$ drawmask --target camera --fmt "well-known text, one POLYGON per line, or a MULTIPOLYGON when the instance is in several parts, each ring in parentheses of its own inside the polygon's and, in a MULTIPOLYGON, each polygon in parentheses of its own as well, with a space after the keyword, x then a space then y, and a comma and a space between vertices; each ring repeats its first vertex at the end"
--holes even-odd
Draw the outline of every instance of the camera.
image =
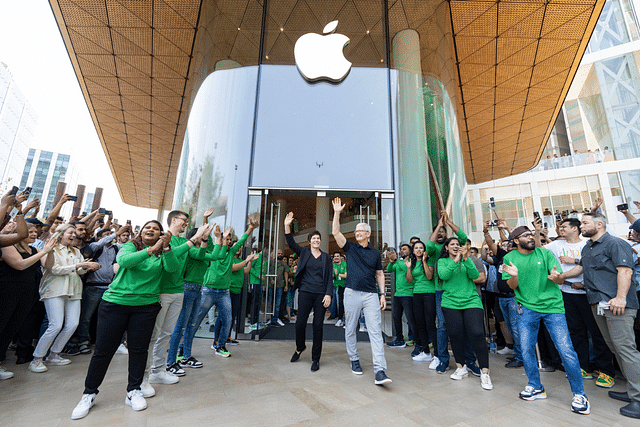
POLYGON ((534 219, 540 219, 540 213, 536 211, 533 212, 534 219))
POLYGON ((490 221, 489 225, 493 227, 497 227, 498 225, 498 221, 497 219, 495 220, 490 221))
POLYGON ((32 191, 32 187, 26 187, 24 191, 24 194, 28 195, 26 196, 30 195, 31 191, 32 191))
POLYGON ((628 204, 626 203, 622 203, 624 204, 617 205, 617 210, 619 211, 628 210, 628 204))
POLYGON ((105 208, 99 208, 99 209, 98 213, 101 214, 106 214, 106 212, 107 212, 105 208))
POLYGON ((490 197, 489 207, 492 209, 495 209, 496 207, 495 199, 494 197, 490 197))
POLYGON ((69 199, 71 201, 77 202, 78 201, 78 197, 76 196, 70 196, 69 199))
POLYGON ((12 195, 16 195, 19 189, 19 187, 15 186, 13 186, 9 194, 12 195))

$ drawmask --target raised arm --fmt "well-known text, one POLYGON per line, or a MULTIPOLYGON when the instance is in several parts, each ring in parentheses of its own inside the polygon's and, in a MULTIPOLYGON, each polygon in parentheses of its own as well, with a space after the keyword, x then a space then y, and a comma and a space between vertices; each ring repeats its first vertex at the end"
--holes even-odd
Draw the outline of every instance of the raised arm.
POLYGON ((626 210, 619 211, 624 215, 628 222, 632 224, 637 220, 636 217, 627 210, 626 210))
MULTIPOLYGON (((497 246, 493 240, 490 234, 488 229, 489 223, 489 221, 485 221, 484 225, 483 230, 484 237, 488 247, 492 252, 493 254, 497 254, 497 246)), ((486 253, 487 252, 483 253, 483 258, 486 253)))
POLYGON ((332 225, 332 234, 335 238, 336 242, 340 248, 344 247, 346 243, 346 239, 344 235, 340 232, 340 216, 345 207, 342 203, 340 198, 335 198, 332 202, 334 213, 332 225))
POLYGON ((444 218, 442 214, 444 214, 444 210, 440 217, 436 227, 434 229, 429 239, 432 243, 437 241, 437 237, 439 230, 445 226, 444 218))
POLYGON ((498 230, 501 242, 509 240, 508 235, 509 237, 510 229, 507 224, 506 221, 501 219, 502 220, 498 220, 498 230))
POLYGON ((47 217, 44 228, 49 227, 53 224, 58 216, 60 216, 60 212, 64 204, 72 197, 68 194, 64 194, 58 202, 53 208, 47 217))
POLYGON ((405 273, 407 283, 412 283, 413 281, 413 277, 411 265, 411 262, 409 258, 406 259, 402 261, 405 263, 406 269, 406 275, 405 273))
POLYGON ((47 255, 52 250, 55 245, 55 241, 50 240, 46 242, 44 249, 33 255, 25 259, 20 254, 14 246, 10 246, 2 250, 2 259, 12 268, 19 271, 23 271, 34 264, 47 255))
POLYGON ((14 218, 16 225, 16 232, 11 234, 0 234, 0 247, 10 246, 19 242, 26 238, 28 235, 28 230, 26 222, 24 219, 24 216, 21 211, 21 206, 17 203, 18 213, 14 218))

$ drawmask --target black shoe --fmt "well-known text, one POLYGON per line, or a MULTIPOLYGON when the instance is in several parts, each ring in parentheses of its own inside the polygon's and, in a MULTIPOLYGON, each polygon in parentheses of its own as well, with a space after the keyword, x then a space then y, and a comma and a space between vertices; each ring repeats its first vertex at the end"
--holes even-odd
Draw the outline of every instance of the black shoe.
POLYGON ((299 360, 301 354, 306 348, 305 346, 305 349, 304 349, 299 352, 296 350, 292 356, 290 361, 293 363, 299 360))
POLYGON ((351 362, 351 369, 354 374, 358 375, 362 375, 363 373, 363 371, 360 365, 359 360, 356 360, 351 362))
POLYGON ((542 372, 554 372, 555 370, 556 369, 552 366, 548 365, 544 362, 541 362, 540 364, 539 371, 542 372))
POLYGON ((618 400, 625 402, 631 402, 631 400, 628 395, 628 392, 623 392, 609 391, 608 393, 609 397, 618 400))
POLYGON ((73 356, 81 354, 81 353, 78 346, 67 344, 60 353, 62 355, 69 356, 73 356))
POLYGON ((517 360, 515 359, 505 364, 506 369, 507 368, 519 368, 524 366, 523 361, 517 360))
POLYGON ((26 357, 18 357, 16 363, 16 365, 24 364, 29 363, 33 360, 33 356, 30 356, 26 357))
POLYGON ((91 353, 91 349, 89 345, 85 344, 81 344, 78 349, 80 354, 89 354, 91 353))
POLYGON ((319 369, 319 361, 313 361, 310 369, 311 369, 312 372, 318 371, 319 369))
POLYGON ((375 379, 374 383, 377 385, 382 385, 387 383, 391 383, 393 381, 388 377, 387 377, 384 371, 377 371, 375 375, 375 379))
POLYGON ((625 406, 620 408, 620 413, 624 416, 635 418, 640 418, 640 402, 636 401, 634 401, 625 406))

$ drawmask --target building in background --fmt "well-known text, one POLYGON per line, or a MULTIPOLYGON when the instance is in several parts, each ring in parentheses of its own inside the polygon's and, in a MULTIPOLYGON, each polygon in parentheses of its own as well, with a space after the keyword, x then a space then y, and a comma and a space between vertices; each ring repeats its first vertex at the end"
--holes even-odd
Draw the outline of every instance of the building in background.
MULTIPOLYGON (((41 204, 40 216, 46 217, 53 207, 58 182, 67 182, 67 193, 71 194, 78 185, 79 178, 77 169, 73 167, 70 162, 71 156, 66 154, 57 153, 36 149, 29 149, 19 186, 21 190, 27 187, 32 187, 30 199, 36 197, 40 198, 41 204)), ((63 216, 68 217, 68 212, 62 211, 63 216)), ((64 208, 70 211, 70 204, 64 208)))
POLYGON ((506 219, 510 226, 530 224, 534 211, 552 213, 544 219, 553 229, 556 214, 566 210, 576 216, 593 205, 594 200, 600 197, 604 199, 603 209, 613 231, 620 235, 628 234, 628 224, 624 216, 617 212, 616 206, 627 202, 632 214, 638 210, 632 202, 640 200, 640 34, 638 20, 640 2, 627 0, 608 0, 604 7, 551 135, 545 147, 540 163, 531 172, 470 186, 468 190, 468 203, 472 228, 472 239, 477 242, 481 241, 482 222, 499 216, 506 219), (489 197, 494 197, 496 204, 495 214, 489 210, 489 197))
POLYGON ((6 64, 0 62, 0 187, 4 189, 8 186, 17 185, 20 179, 22 168, 25 163, 31 142, 33 138, 38 117, 35 112, 16 84, 6 64))
POLYGON ((93 210, 92 207, 94 199, 94 194, 96 193, 87 193, 86 196, 84 207, 82 211, 82 213, 90 214, 93 210))

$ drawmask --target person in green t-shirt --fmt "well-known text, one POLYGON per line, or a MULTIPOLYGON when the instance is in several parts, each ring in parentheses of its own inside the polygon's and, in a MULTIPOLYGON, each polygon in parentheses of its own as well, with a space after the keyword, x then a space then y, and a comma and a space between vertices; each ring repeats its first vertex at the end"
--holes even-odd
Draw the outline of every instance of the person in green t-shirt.
MULTIPOLYGON (((394 341, 386 343, 387 346, 395 348, 402 348, 406 347, 403 332, 403 315, 407 315, 406 316, 410 331, 416 331, 413 309, 413 293, 414 283, 408 281, 407 274, 407 266, 411 267, 411 246, 407 244, 402 244, 399 251, 400 259, 394 250, 388 250, 387 255, 388 263, 386 269, 388 273, 394 273, 395 277, 395 292, 393 296, 392 312, 392 316, 396 337, 394 341)), ((424 245, 422 242, 421 249, 424 253, 424 245)))
POLYGON ((524 366, 528 379, 528 384, 518 396, 524 400, 546 399, 546 393, 540 379, 536 355, 536 345, 541 321, 543 322, 562 360, 571 389, 574 395, 571 406, 572 411, 583 414, 590 414, 590 405, 584 391, 583 379, 577 355, 572 344, 566 320, 562 295, 559 287, 564 281, 561 275, 562 271, 558 261, 550 250, 536 247, 533 233, 525 226, 520 226, 511 231, 510 238, 518 248, 504 256, 502 276, 512 290, 514 289, 519 315, 518 326, 524 366))
POLYGON ((251 309, 250 320, 252 329, 257 329, 259 320, 260 309, 262 301, 262 297, 264 277, 262 269, 263 261, 263 250, 261 249, 255 252, 257 256, 252 262, 250 273, 250 285, 248 289, 251 295, 251 309))
MULTIPOLYGON (((233 261, 231 279, 229 290, 231 299, 231 311, 232 315, 230 329, 229 327, 230 335, 236 323, 238 317, 242 296, 242 290, 244 283, 245 275, 250 273, 253 261, 258 258, 258 254, 249 254, 245 260, 241 259, 242 248, 240 247, 234 256, 233 261)), ((240 343, 229 335, 227 342, 231 345, 236 345, 240 343)))
POLYGON ((338 319, 335 325, 337 327, 342 327, 344 324, 344 294, 345 288, 344 283, 347 276, 347 265, 343 258, 342 254, 338 251, 335 251, 332 258, 333 264, 333 276, 336 299, 336 318, 338 319))
POLYGON ((484 333, 484 315, 482 303, 475 286, 474 280, 479 277, 479 272, 470 257, 467 247, 461 244, 457 237, 451 237, 445 241, 436 265, 436 275, 442 282, 443 294, 441 303, 457 367, 456 371, 451 375, 451 379, 458 380, 468 376, 465 351, 465 336, 469 341, 476 355, 481 372, 481 387, 486 390, 494 389, 489 374, 489 365, 488 350, 484 333))

